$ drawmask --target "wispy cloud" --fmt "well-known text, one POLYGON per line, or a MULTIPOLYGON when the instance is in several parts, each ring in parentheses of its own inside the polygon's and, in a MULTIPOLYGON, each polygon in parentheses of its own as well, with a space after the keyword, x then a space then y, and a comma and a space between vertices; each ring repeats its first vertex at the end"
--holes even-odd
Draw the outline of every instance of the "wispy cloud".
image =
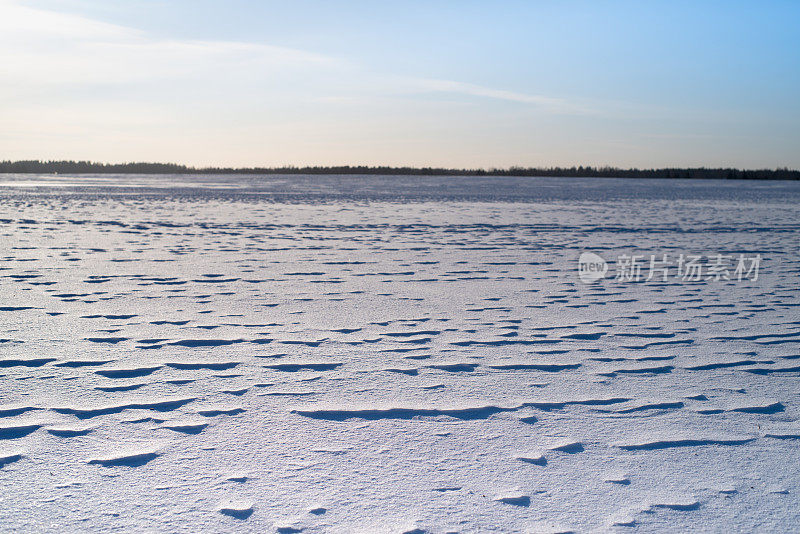
POLYGON ((151 83, 179 80, 201 80, 212 85, 224 81, 251 86, 274 84, 277 71, 320 70, 347 70, 346 75, 357 78, 350 86, 354 89, 348 94, 315 96, 316 101, 348 102, 362 98, 383 98, 399 92, 421 96, 427 93, 447 93, 535 106, 545 110, 563 112, 578 111, 577 107, 561 98, 494 88, 454 80, 406 78, 375 73, 360 69, 342 59, 319 53, 259 43, 215 40, 179 40, 158 38, 137 29, 103 22, 76 15, 24 6, 13 0, 0 0, 0 62, 3 66, 5 80, 0 89, 0 96, 12 97, 14 87, 17 93, 27 93, 31 87, 42 90, 52 86, 151 83))
POLYGON ((16 0, 0 0, 0 34, 5 40, 11 37, 16 39, 33 40, 44 38, 68 38, 72 40, 118 39, 125 37, 141 36, 142 32, 122 26, 107 23, 71 14, 20 5, 16 0))
POLYGON ((572 115, 597 115, 603 113, 603 106, 601 102, 595 102, 581 101, 527 92, 522 92, 452 80, 417 78, 404 78, 398 83, 408 91, 417 94, 436 93, 458 95, 484 100, 492 100, 516 104, 532 108, 541 113, 572 115))
POLYGON ((6 90, 12 84, 21 87, 31 84, 42 86, 67 83, 108 84, 183 78, 195 75, 208 78, 229 76, 244 72, 251 80, 254 74, 267 75, 270 70, 312 67, 330 67, 342 63, 338 59, 301 50, 264 44, 230 41, 161 39, 132 28, 101 22, 75 15, 27 7, 8 0, 0 0, 0 62, 3 66, 6 90))
POLYGON ((414 86, 422 90, 450 93, 454 93, 500 100, 551 107, 562 107, 567 104, 564 99, 491 88, 473 84, 449 80, 423 79, 416 79, 409 82, 414 86))

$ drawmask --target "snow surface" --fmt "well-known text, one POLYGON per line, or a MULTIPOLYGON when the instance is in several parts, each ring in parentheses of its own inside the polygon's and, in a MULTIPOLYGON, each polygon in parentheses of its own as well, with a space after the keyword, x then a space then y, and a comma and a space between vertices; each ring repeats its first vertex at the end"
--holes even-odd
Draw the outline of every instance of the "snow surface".
POLYGON ((800 525, 800 261, 800 183, 778 182, 403 177, 103 176, 4 176, 0 177, 0 530, 52 532, 112 531, 373 532, 788 532, 800 525), (613 260, 622 253, 762 254, 759 281, 633 282, 608 279, 586 286, 577 277, 577 257, 586 250, 613 260))

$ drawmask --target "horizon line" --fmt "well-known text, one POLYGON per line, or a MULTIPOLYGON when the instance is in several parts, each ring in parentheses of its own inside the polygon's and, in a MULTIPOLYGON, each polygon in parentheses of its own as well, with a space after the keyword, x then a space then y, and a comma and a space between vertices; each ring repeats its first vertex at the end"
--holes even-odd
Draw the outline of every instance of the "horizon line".
POLYGON ((36 173, 80 172, 79 168, 91 169, 106 173, 119 169, 139 166, 138 173, 148 173, 158 169, 169 170, 174 173, 193 172, 265 173, 297 173, 301 171, 341 173, 343 171, 352 171, 357 174, 387 172, 391 174, 406 174, 412 171, 420 171, 424 174, 434 173, 463 175, 476 174, 485 175, 542 172, 549 174, 554 172, 581 173, 636 173, 688 172, 699 173, 709 172, 748 173, 770 173, 796 175, 795 179, 800 179, 800 170, 783 166, 755 168, 696 166, 624 167, 609 165, 570 165, 530 166, 514 165, 503 167, 452 167, 405 165, 377 165, 357 164, 335 165, 309 165, 287 164, 279 166, 198 166, 172 162, 136 161, 114 162, 104 162, 88 160, 55 160, 28 159, 24 160, 0 160, 0 173, 17 173, 21 174, 36 173), (60 168, 64 170, 46 170, 60 168))

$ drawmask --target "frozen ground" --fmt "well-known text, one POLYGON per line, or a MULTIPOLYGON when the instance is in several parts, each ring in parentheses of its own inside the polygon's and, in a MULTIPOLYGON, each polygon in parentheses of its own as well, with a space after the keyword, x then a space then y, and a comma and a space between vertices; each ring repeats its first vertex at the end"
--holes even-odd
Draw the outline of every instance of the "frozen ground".
POLYGON ((487 532, 579 532, 796 531, 800 518, 800 183, 369 177, 5 177, 0 184, 0 531, 487 532), (637 282, 609 279, 586 286, 577 279, 577 257, 586 249, 613 261, 622 253, 763 255, 758 280, 637 282))

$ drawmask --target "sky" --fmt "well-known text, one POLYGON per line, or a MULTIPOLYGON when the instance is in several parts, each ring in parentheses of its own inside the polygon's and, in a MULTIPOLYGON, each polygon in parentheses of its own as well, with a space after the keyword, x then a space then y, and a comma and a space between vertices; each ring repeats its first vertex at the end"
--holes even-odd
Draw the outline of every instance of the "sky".
POLYGON ((748 168, 800 167, 800 3, 796 1, 429 0, 342 1, 322 0, 0 0, 0 159, 69 159, 107 162, 156 161, 202 166, 366 165, 474 167, 605 165, 624 167, 716 166, 748 168))

